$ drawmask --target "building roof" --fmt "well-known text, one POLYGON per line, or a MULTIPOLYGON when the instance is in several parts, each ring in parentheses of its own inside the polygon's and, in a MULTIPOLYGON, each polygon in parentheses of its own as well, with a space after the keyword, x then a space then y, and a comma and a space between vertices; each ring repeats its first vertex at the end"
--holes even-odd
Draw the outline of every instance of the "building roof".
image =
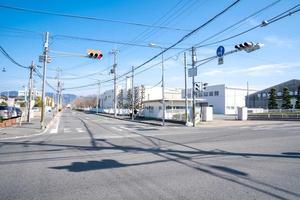
MULTIPOLYGON (((183 102, 186 100, 184 99, 165 99, 165 101, 181 102, 183 102)), ((147 100, 143 101, 143 103, 156 102, 160 102, 163 100, 161 99, 155 99, 151 100, 147 100)), ((207 102, 206 101, 206 99, 200 99, 198 98, 194 100, 199 101, 207 102)), ((188 99, 188 101, 192 101, 192 99, 188 99)))
POLYGON ((267 88, 259 91, 252 94, 250 95, 255 95, 259 93, 266 92, 272 89, 272 88, 285 87, 289 85, 300 86, 300 80, 298 79, 291 79, 291 80, 284 82, 281 83, 267 88))

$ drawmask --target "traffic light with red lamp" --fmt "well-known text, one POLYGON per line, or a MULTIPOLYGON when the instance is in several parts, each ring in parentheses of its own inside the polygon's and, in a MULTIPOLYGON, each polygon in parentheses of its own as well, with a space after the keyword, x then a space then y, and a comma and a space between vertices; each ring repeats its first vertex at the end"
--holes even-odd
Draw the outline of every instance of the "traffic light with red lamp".
POLYGON ((98 60, 102 59, 103 55, 101 50, 96 50, 88 49, 87 52, 89 58, 100 59, 98 60))
POLYGON ((265 45, 259 43, 255 44, 252 42, 246 42, 239 44, 235 45, 235 49, 240 50, 238 51, 244 50, 248 53, 249 53, 258 49, 259 49, 265 45))

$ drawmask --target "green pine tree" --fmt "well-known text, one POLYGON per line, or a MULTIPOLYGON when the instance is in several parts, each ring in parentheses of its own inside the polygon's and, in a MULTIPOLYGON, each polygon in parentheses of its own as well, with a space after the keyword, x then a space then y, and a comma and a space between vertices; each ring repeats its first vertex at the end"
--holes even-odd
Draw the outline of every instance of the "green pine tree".
POLYGON ((295 104, 295 108, 298 109, 300 109, 300 85, 298 88, 297 95, 297 99, 295 104))
POLYGON ((274 88, 272 88, 270 92, 269 98, 268 101, 268 108, 271 109, 277 109, 278 107, 278 105, 276 101, 276 89, 274 88))
POLYGON ((286 86, 284 89, 283 87, 283 102, 281 107, 284 109, 288 109, 292 108, 291 100, 291 96, 289 94, 289 90, 286 86))

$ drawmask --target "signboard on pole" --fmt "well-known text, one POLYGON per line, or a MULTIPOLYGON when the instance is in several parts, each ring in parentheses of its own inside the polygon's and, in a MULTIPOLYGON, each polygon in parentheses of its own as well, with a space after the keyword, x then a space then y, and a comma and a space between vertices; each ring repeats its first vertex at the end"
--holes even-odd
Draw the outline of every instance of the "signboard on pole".
POLYGON ((192 68, 188 69, 188 76, 190 77, 197 76, 197 68, 192 68))
POLYGON ((218 65, 220 65, 224 63, 223 57, 219 57, 218 60, 218 65))
POLYGON ((224 46, 219 46, 217 49, 216 53, 218 57, 223 57, 225 52, 225 50, 224 46))

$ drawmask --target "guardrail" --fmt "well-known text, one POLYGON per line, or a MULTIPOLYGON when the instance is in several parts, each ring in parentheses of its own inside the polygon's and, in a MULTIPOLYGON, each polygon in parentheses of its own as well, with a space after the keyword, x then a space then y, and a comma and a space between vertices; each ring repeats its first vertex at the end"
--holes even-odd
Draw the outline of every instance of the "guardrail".
POLYGON ((249 114, 248 116, 248 120, 274 120, 291 121, 300 121, 300 113, 267 113, 262 113, 260 114, 249 114))

